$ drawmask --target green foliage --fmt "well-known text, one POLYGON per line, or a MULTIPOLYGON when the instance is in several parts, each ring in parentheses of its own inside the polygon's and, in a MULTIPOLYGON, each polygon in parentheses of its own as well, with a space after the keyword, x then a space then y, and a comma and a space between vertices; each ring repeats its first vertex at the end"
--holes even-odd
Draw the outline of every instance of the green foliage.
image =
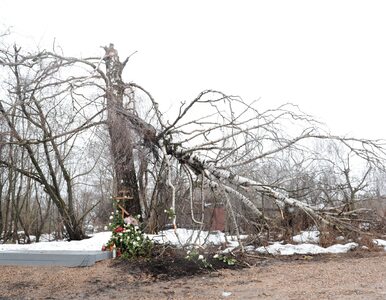
POLYGON ((187 251, 187 256, 185 257, 186 259, 194 262, 205 268, 212 268, 212 265, 208 262, 204 256, 199 253, 196 249, 192 249, 192 250, 187 251))
POLYGON ((172 209, 174 208, 168 208, 170 209, 165 209, 164 211, 167 215, 169 220, 172 220, 176 215, 174 210, 172 209))
POLYGON ((213 257, 225 263, 230 266, 232 266, 236 264, 237 260, 234 258, 229 256, 223 255, 219 255, 217 254, 213 257))
POLYGON ((147 256, 150 254, 153 244, 151 240, 144 235, 138 224, 138 220, 136 218, 130 217, 123 219, 122 216, 118 210, 115 210, 110 217, 111 222, 109 224, 110 230, 112 230, 112 236, 105 247, 112 251, 115 245, 117 255, 127 259, 135 257, 143 256, 147 256))

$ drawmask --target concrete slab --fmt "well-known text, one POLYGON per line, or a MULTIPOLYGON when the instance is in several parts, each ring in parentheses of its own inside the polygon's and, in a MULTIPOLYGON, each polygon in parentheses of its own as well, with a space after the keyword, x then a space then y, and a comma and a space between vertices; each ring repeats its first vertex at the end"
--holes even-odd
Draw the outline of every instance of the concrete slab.
POLYGON ((72 251, 50 250, 29 250, 27 251, 0 251, 0 265, 24 265, 37 266, 35 265, 54 266, 80 267, 90 266, 101 260, 112 258, 112 253, 108 251, 72 251))

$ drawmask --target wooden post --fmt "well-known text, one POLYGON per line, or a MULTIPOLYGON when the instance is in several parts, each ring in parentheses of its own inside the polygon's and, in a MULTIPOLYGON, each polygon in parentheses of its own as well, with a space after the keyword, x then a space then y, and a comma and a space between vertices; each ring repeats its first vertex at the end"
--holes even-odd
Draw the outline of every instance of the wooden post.
POLYGON ((122 196, 117 196, 113 198, 113 199, 117 201, 117 205, 118 207, 121 211, 122 219, 124 219, 126 213, 127 217, 128 216, 131 214, 123 207, 125 207, 124 202, 125 201, 133 200, 133 197, 128 196, 128 191, 126 190, 122 190, 118 192, 119 193, 117 194, 122 196), (122 201, 121 203, 119 202, 122 201))

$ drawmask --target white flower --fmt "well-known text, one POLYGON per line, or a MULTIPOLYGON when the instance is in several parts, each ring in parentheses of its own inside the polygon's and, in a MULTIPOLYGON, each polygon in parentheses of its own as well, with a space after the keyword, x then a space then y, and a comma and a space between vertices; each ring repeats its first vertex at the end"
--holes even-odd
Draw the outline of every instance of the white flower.
POLYGON ((110 216, 109 219, 111 220, 115 217, 112 216, 110 216))
POLYGON ((136 240, 137 238, 137 241, 140 241, 141 237, 140 239, 140 236, 137 236, 136 240))
POLYGON ((218 258, 219 256, 220 255, 216 254, 212 257, 214 258, 218 258))
POLYGON ((114 215, 114 212, 111 212, 111 215, 114 215))
POLYGON ((107 224, 110 226, 113 224, 111 223, 107 224))
POLYGON ((187 254, 190 254, 191 251, 189 250, 188 249, 187 254))
POLYGON ((107 231, 108 229, 108 227, 106 226, 104 226, 104 230, 107 231))
POLYGON ((204 259, 203 255, 199 255, 198 258, 198 260, 203 260, 204 259))
POLYGON ((120 231, 119 236, 122 236, 124 234, 121 232, 120 231))

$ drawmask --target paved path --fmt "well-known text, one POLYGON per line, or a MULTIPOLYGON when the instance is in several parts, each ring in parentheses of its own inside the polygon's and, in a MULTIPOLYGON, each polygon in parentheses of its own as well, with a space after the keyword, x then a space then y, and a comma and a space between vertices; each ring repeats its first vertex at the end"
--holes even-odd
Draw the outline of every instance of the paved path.
POLYGON ((72 251, 50 250, 30 250, 28 251, 0 251, 0 265, 25 265, 34 266, 38 265, 51 266, 64 266, 68 267, 87 266, 95 265, 95 262, 110 258, 111 258, 111 252, 105 251, 106 252, 98 251, 72 251))

